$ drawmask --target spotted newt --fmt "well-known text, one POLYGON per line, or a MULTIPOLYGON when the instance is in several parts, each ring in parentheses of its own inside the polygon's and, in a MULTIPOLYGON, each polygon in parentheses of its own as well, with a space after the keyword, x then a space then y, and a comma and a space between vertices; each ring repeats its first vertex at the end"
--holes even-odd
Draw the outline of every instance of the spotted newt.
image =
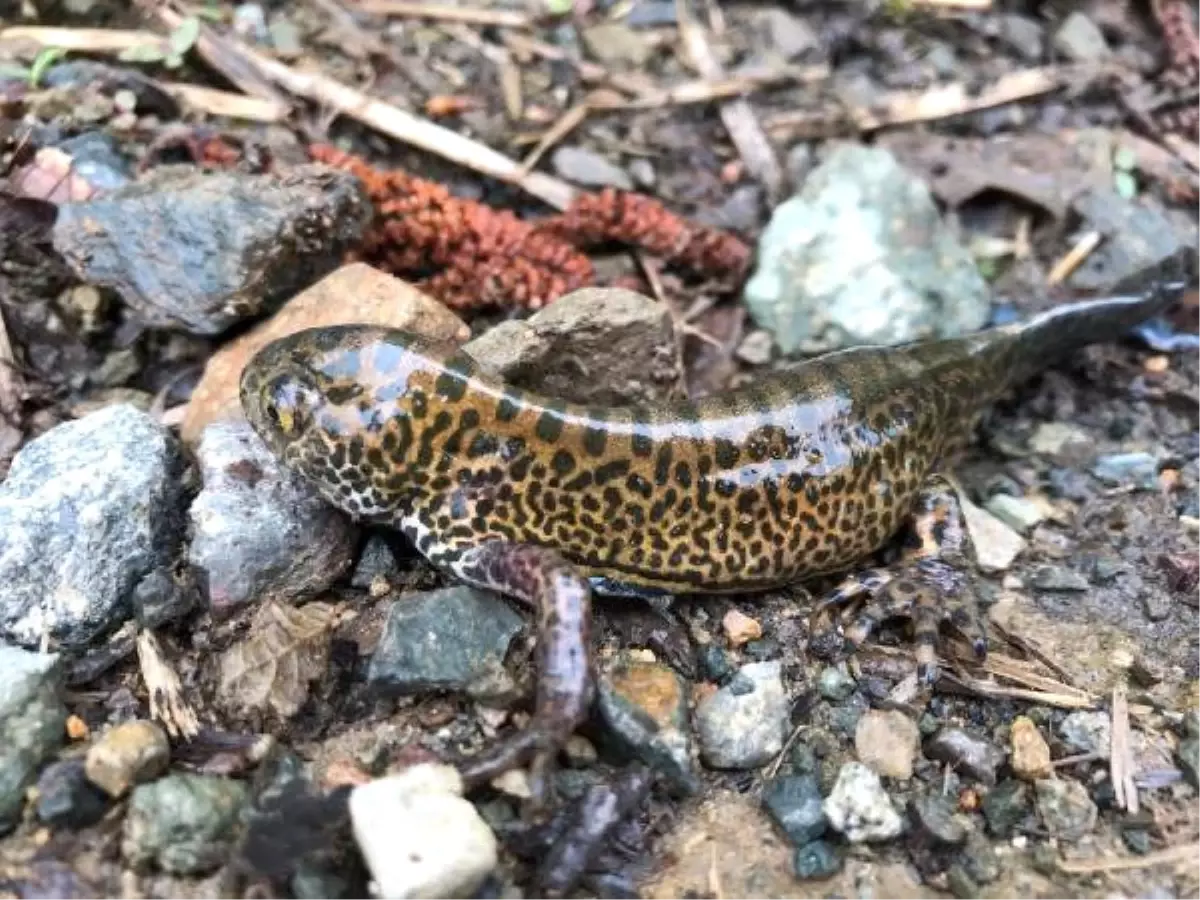
POLYGON ((744 388, 707 398, 633 407, 586 407, 521 390, 485 373, 465 351, 398 331, 361 324, 302 331, 267 345, 247 364, 240 397, 249 422, 286 466, 310 481, 327 501, 361 521, 397 527, 432 564, 471 584, 502 592, 540 609, 537 697, 531 724, 460 765, 471 786, 528 761, 541 773, 589 709, 593 688, 589 635, 591 593, 745 593, 847 571, 905 531, 903 556, 890 566, 851 573, 827 595, 819 608, 840 610, 836 640, 856 646, 886 617, 911 618, 923 676, 932 676, 938 630, 946 622, 970 638, 981 655, 987 650, 967 572, 970 548, 955 495, 940 477, 955 452, 965 446, 983 409, 1006 389, 1080 346, 1116 338, 1173 303, 1180 284, 1058 307, 1031 320, 957 338, 835 352, 760 378, 744 388))

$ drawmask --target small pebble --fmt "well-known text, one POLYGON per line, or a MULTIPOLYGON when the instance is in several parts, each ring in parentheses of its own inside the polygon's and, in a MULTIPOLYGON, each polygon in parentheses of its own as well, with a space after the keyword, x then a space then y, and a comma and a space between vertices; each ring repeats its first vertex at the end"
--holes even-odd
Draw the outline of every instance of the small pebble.
POLYGON ((1177 761, 1187 781, 1196 789, 1200 789, 1200 740, 1195 737, 1189 737, 1180 742, 1176 755, 1177 761))
POLYGON ((1043 505, 1024 497, 1018 497, 999 492, 988 499, 984 508, 1018 533, 1027 534, 1035 527, 1046 519, 1046 511, 1043 505))
POLYGON ((350 793, 349 807, 354 837, 376 885, 378 895, 385 898, 445 898, 474 896, 497 864, 499 842, 471 803, 464 798, 461 778, 454 767, 422 763, 400 773, 356 787, 350 793))
POLYGON ((843 860, 835 846, 824 840, 817 840, 796 849, 793 859, 794 872, 797 878, 808 880, 824 879, 833 876, 841 869, 843 860))
POLYGON ((89 781, 84 770, 83 758, 71 758, 50 765, 41 774, 37 783, 37 814, 40 821, 49 826, 81 829, 96 823, 104 816, 109 807, 109 797, 89 781))
POLYGON ((937 794, 925 794, 910 799, 909 811, 914 822, 920 832, 936 844, 946 847, 961 846, 967 839, 967 828, 955 813, 955 804, 949 799, 937 794))
POLYGON ((763 633, 762 627, 758 620, 744 614, 736 609, 730 609, 722 619, 722 626, 729 642, 732 647, 739 647, 750 641, 760 639, 763 633))
POLYGON ((1158 463, 1154 456, 1147 453, 1138 452, 1103 456, 1097 457, 1091 468, 1091 473, 1104 484, 1115 487, 1131 486, 1140 491, 1155 491, 1158 487, 1158 463))
POLYGON ((122 852, 126 862, 138 869, 151 863, 164 873, 185 876, 205 875, 228 861, 239 832, 238 826, 246 800, 247 788, 240 782, 224 777, 186 773, 174 773, 147 784, 138 785, 131 793, 124 825, 122 852))
POLYGON ((817 684, 818 690, 822 697, 832 702, 840 702, 848 698, 855 690, 857 686, 855 680, 837 666, 826 666, 818 676, 817 684))
POLYGON ((930 758, 950 764, 954 769, 988 785, 994 784, 996 780, 996 770, 1005 760, 1005 752, 988 741, 977 737, 957 727, 944 727, 924 742, 924 752, 930 758))
POLYGON ((1077 841, 1094 830, 1098 814, 1097 807, 1084 786, 1076 781, 1068 779, 1046 779, 1035 783, 1036 806, 1043 823, 1051 836, 1068 841, 1077 841))
POLYGON ((720 646, 711 643, 698 646, 697 652, 697 663, 700 677, 704 680, 721 684, 733 671, 733 666, 728 655, 720 646))
POLYGON ((1008 837, 1019 823, 1027 816, 1030 806, 1030 792, 1028 786, 1016 780, 1008 779, 994 786, 983 799, 981 807, 989 832, 999 838, 1008 837))
POLYGON ((588 188, 615 187, 624 190, 633 190, 633 181, 627 173, 604 156, 587 148, 575 146, 561 146, 553 153, 551 161, 556 173, 562 178, 588 188))
POLYGON ((1014 773, 1020 778, 1026 781, 1034 781, 1050 777, 1052 770, 1050 748, 1037 727, 1030 719, 1024 716, 1018 716, 1013 722, 1011 728, 1011 763, 1014 773))
POLYGON ((771 817, 794 845, 800 847, 820 838, 825 832, 828 823, 823 808, 823 801, 817 780, 809 774, 778 777, 768 784, 763 794, 763 803, 771 817))
POLYGON ((1081 454, 1091 451, 1095 444, 1088 432, 1068 424, 1059 422, 1039 423, 1029 440, 1028 445, 1032 452, 1053 458, 1061 462, 1065 459, 1075 458, 1075 454, 1081 454))
POLYGON ((1111 752, 1111 719, 1108 712, 1079 710, 1071 713, 1063 719, 1058 728, 1058 733, 1073 753, 1094 753, 1105 759, 1109 757, 1111 752))
POLYGON ((782 748, 788 726, 789 702, 782 682, 780 661, 747 664, 726 684, 700 702, 696 709, 695 720, 703 761, 709 767, 719 769, 746 769, 755 768, 770 761, 782 748))
POLYGON ((1152 848, 1152 842, 1149 834, 1144 828, 1122 828, 1121 835, 1123 841, 1132 852, 1138 855, 1144 855, 1149 853, 1152 848))
POLYGON ((912 777, 914 762, 920 745, 920 735, 916 723, 898 710, 872 710, 865 711, 858 721, 855 732, 855 750, 859 760, 882 776, 905 780, 912 777))
POLYGON ((1039 568, 1032 577, 1031 583, 1035 590, 1057 592, 1081 592, 1089 589, 1089 583, 1084 576, 1068 568, 1057 566, 1047 565, 1039 568))
POLYGON ((67 717, 66 726, 66 732, 69 739, 73 741, 79 741, 87 739, 90 734, 90 730, 85 720, 77 715, 73 714, 67 717))
POLYGON ((1076 10, 1068 15, 1053 37, 1053 47, 1069 60, 1075 62, 1094 62, 1109 56, 1111 51, 1100 28, 1083 12, 1076 10))
POLYGON ((26 788, 36 777, 39 764, 62 743, 67 712, 60 695, 63 669, 60 656, 32 652, 0 644, 0 835, 8 832, 19 821, 24 804, 26 788))
POLYGON ((831 827, 844 834, 851 843, 886 841, 899 835, 903 829, 903 821, 895 809, 877 774, 860 762, 847 762, 841 768, 833 788, 823 805, 831 827))
POLYGON ((136 720, 121 724, 111 729, 89 748, 85 760, 85 770, 89 780, 114 798, 122 796, 135 785, 153 780, 167 770, 170 758, 170 746, 167 736, 160 726, 150 720, 136 720))

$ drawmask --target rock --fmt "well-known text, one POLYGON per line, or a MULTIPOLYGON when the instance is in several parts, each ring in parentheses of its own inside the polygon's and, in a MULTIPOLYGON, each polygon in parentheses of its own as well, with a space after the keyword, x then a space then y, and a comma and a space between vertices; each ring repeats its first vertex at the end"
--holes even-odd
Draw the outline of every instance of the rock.
POLYGON ((155 569, 142 578, 134 590, 131 600, 134 617, 140 626, 147 628, 157 628, 179 620, 187 615, 197 605, 199 594, 193 571, 189 568, 178 569, 173 566, 155 569))
POLYGON ((783 353, 812 352, 862 344, 897 344, 929 337, 951 337, 982 328, 989 317, 988 289, 969 253, 942 222, 927 185, 901 167, 887 150, 842 144, 808 176, 799 194, 777 208, 759 241, 757 269, 743 292, 754 321, 772 332, 783 353))
POLYGON ((1058 728, 1059 735, 1073 753, 1095 753, 1105 760, 1111 756, 1111 718, 1107 712, 1079 710, 1071 713, 1063 719, 1058 728))
POLYGON ((694 712, 702 759, 707 766, 718 769, 748 769, 763 765, 781 751, 786 735, 789 711, 789 702, 782 683, 780 661, 745 664, 730 681, 700 702, 694 712))
POLYGON ((731 646, 739 647, 748 642, 761 638, 763 633, 761 624, 755 619, 735 609, 730 609, 722 619, 722 627, 731 646))
POLYGON ((912 778, 914 762, 919 748, 920 736, 917 724, 898 710, 872 710, 865 712, 858 721, 855 733, 855 749, 858 760, 882 776, 899 779, 912 778))
POLYGON ((59 656, 35 653, 0 644, 0 834, 5 834, 17 824, 23 806, 25 789, 35 778, 38 765, 63 741, 67 712, 60 697, 62 674, 59 656))
POLYGON ((470 802, 464 799, 461 779, 454 767, 422 763, 395 775, 355 787, 350 794, 349 807, 354 837, 377 888, 377 895, 384 898, 446 898, 474 896, 498 862, 498 845, 495 836, 470 802))
POLYGON ((228 860, 236 840, 247 794, 246 787, 241 783, 224 777, 186 773, 175 773, 150 783, 137 786, 131 794, 124 826, 122 852, 127 863, 137 868, 153 865, 164 873, 183 876, 199 876, 211 872, 228 860))
POLYGON ((697 666, 700 677, 704 680, 720 684, 724 682, 734 670, 728 654, 722 648, 715 644, 706 644, 696 648, 697 666))
POLYGON ((1147 453, 1126 453, 1097 457, 1090 470, 1095 477, 1107 485, 1119 487, 1131 486, 1140 491, 1158 491, 1158 463, 1154 456, 1147 453))
POLYGON ((1053 771, 1049 746, 1034 723, 1026 716, 1018 716, 1013 722, 1011 728, 1011 765, 1014 772, 1018 777, 1026 781, 1034 781, 1050 777, 1053 771))
POLYGON ((614 187, 623 190, 633 190, 633 182, 626 171, 597 152, 579 146, 561 146, 553 153, 551 161, 556 173, 564 179, 589 188, 614 187))
POLYGON ((899 835, 903 829, 903 821, 895 809, 877 774, 860 762, 847 762, 840 769, 836 783, 824 804, 824 810, 831 826, 843 834, 852 843, 889 840, 899 835))
POLYGON ((740 232, 744 234, 754 232, 759 222, 764 203, 762 189, 756 184, 746 184, 732 189, 727 196, 719 205, 700 209, 694 216, 694 221, 724 231, 740 232))
POLYGON ((967 838, 967 845, 960 853, 962 868, 973 881, 980 884, 988 884, 996 880, 1001 874, 999 859, 992 844, 981 835, 973 833, 967 838))
POLYGON ((749 365, 756 366, 766 365, 771 360, 774 343, 774 339, 770 332, 762 329, 754 329, 741 342, 735 352, 736 357, 749 365))
POLYGON ((809 880, 823 879, 833 876, 841 869, 843 860, 837 849, 831 844, 823 840, 817 840, 796 849, 793 859, 793 868, 797 878, 809 880))
POLYGON ((392 583, 400 571, 390 544, 384 537, 376 534, 368 538, 356 565, 350 581, 353 588, 369 589, 381 579, 386 582, 392 583))
POLYGON ((564 400, 597 405, 645 404, 674 396, 679 380, 679 362, 669 314, 661 304, 635 292, 614 288, 587 288, 566 295, 527 319, 504 322, 465 345, 463 349, 483 367, 517 387, 533 390, 564 400))
POLYGON ((1192 736, 1181 740, 1176 753, 1176 760, 1188 782, 1196 789, 1200 789, 1200 748, 1200 739, 1192 736))
POLYGON ((946 847, 961 846, 967 839, 967 828, 956 814, 955 805, 950 799, 938 794, 925 794, 911 798, 909 805, 909 812, 918 832, 935 845, 946 847))
POLYGON ((856 682, 841 668, 835 665, 830 665, 822 669, 818 676, 817 687, 820 694, 824 699, 834 703, 838 703, 847 699, 857 688, 856 682))
POLYGON ((37 781, 37 815, 41 822, 52 827, 62 827, 72 829, 82 829, 98 822, 107 812, 110 801, 108 796, 88 780, 85 773, 83 759, 76 757, 54 763, 44 769, 37 781))
POLYGON ((238 321, 267 312, 291 294, 335 268, 371 220, 372 208, 359 181, 350 174, 317 166, 297 166, 279 175, 251 175, 233 172, 205 174, 188 167, 160 167, 139 181, 85 203, 62 205, 53 230, 54 245, 81 280, 116 290, 139 318, 152 327, 178 328, 196 335, 217 335, 238 321))
POLYGON ((692 761, 686 686, 674 671, 663 664, 637 661, 627 654, 621 654, 600 680, 597 708, 610 738, 620 752, 641 760, 662 774, 675 792, 686 796, 697 792, 701 787, 692 761))
POLYGON ((133 785, 155 779, 167 770, 170 757, 170 746, 166 735, 160 726, 149 720, 132 720, 112 728, 89 748, 85 761, 85 770, 88 780, 114 798, 122 797, 133 785))
POLYGON ((1059 422, 1039 423, 1028 441, 1029 449, 1035 453, 1046 456, 1060 463, 1071 463, 1080 461, 1093 451, 1095 442, 1087 432, 1070 424, 1059 422))
POLYGON ((523 619, 499 596, 460 584, 438 590, 406 596, 392 603, 383 632, 369 665, 367 679, 372 686, 390 694, 407 694, 438 690, 465 691, 480 683, 495 681, 497 674, 503 672, 503 661, 510 643, 523 625, 523 619))
POLYGON ((960 495, 959 500, 967 530, 972 542, 978 567, 987 574, 1006 571, 1028 544, 1019 534, 993 514, 977 506, 965 497, 960 495))
POLYGON ((6 639, 30 648, 39 645, 45 635, 67 648, 82 648, 101 635, 119 626, 130 614, 130 599, 141 578, 172 561, 183 535, 181 476, 184 465, 176 442, 165 428, 130 405, 118 404, 58 426, 30 442, 16 455, 0 493, 0 630, 6 639))
POLYGON ((820 51, 822 43, 820 38, 807 23, 804 19, 782 8, 759 10, 754 19, 754 26, 773 50, 786 61, 798 59, 811 51, 820 51))
POLYGON ((1056 50, 1069 60, 1077 62, 1088 62, 1095 61, 1108 57, 1111 53, 1103 34, 1098 26, 1082 12, 1074 11, 1068 15, 1053 37, 1053 45, 1056 50))
POLYGON ((982 802, 982 810, 989 832, 997 838, 1007 838, 1028 813, 1030 803, 1029 790, 1027 786, 1016 780, 1009 779, 999 783, 986 794, 982 802))
POLYGON ((1034 63, 1042 60, 1044 53, 1044 28, 1038 20, 1031 17, 1017 14, 1000 14, 999 19, 999 38, 1009 48, 1021 55, 1026 62, 1034 63))
POLYGON ((986 510, 1010 528, 1022 534, 1027 534, 1046 518, 1046 511, 1043 505, 1022 497, 1016 497, 1008 494, 998 493, 989 498, 985 506, 986 510))
POLYGON ((816 778, 810 775, 780 776, 771 781, 764 790, 762 799, 767 812, 792 843, 800 848, 821 837, 825 832, 828 824, 819 785, 816 778))
POLYGON ((582 30, 580 37, 589 54, 601 63, 639 69, 649 60, 652 50, 645 38, 623 23, 614 21, 592 25, 582 30))
POLYGON ((1089 583, 1084 576, 1065 567, 1048 565, 1039 567, 1032 576, 1031 583, 1035 590, 1053 592, 1077 592, 1089 590, 1089 583))
POLYGON ((1070 779, 1046 779, 1035 783, 1036 804, 1040 817, 1051 837, 1067 841, 1077 841, 1091 832, 1095 826, 1098 814, 1097 807, 1082 784, 1070 779))
POLYGON ((953 727, 943 727, 924 742, 924 752, 930 758, 950 764, 954 769, 988 785, 996 784, 996 769, 1004 762, 1005 754, 1000 748, 959 728, 953 727))
POLYGON ((357 530, 348 517, 325 502, 304 479, 284 468, 246 422, 216 422, 205 430, 197 451, 205 485, 190 508, 193 535, 188 560, 205 580, 210 608, 221 616, 252 601, 305 599, 327 589, 348 570, 353 561, 357 530))
POLYGON ((217 420, 243 418, 239 397, 239 383, 244 366, 260 349, 273 341, 305 329, 351 323, 375 325, 403 330, 441 342, 462 343, 470 337, 469 327, 453 313, 409 284, 362 263, 351 263, 338 269, 289 300, 271 318, 222 346, 207 362, 203 375, 188 403, 181 429, 182 440, 190 444, 197 442, 206 426, 217 420))

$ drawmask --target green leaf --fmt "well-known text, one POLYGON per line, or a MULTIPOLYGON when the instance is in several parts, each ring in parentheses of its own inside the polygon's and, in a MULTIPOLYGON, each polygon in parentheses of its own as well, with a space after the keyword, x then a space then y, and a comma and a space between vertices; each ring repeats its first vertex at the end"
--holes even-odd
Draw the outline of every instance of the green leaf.
POLYGON ((1132 199, 1137 195, 1138 187, 1136 179, 1129 171, 1117 171, 1114 175, 1114 187, 1118 195, 1125 199, 1132 199))
POLYGON ((61 47, 46 47, 39 51, 29 70, 28 81, 30 87, 36 88, 44 74, 59 60, 66 56, 67 50, 61 47))
POLYGON ((148 43, 133 46, 121 51, 118 57, 122 62, 137 63, 159 63, 165 58, 163 48, 158 44, 148 43))
POLYGON ((1113 164, 1115 169, 1125 172, 1131 172, 1135 170, 1137 166, 1137 158, 1136 153, 1132 148, 1125 146, 1120 146, 1115 152, 1113 158, 1113 164))
POLYGON ((182 20, 179 25, 171 34, 168 40, 171 54, 183 57, 195 45, 200 33, 201 23, 198 16, 190 16, 182 20))

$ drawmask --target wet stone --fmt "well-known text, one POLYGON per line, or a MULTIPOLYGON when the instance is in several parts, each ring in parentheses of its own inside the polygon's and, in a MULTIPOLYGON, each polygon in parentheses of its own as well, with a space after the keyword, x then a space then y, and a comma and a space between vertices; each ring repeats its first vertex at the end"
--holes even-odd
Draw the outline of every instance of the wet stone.
POLYGON ((696 707, 695 720, 703 761, 709 767, 719 769, 744 769, 755 768, 768 762, 782 749, 788 723, 789 705, 781 677, 781 663, 776 661, 747 664, 725 685, 706 698, 696 707))
POLYGON ((821 837, 825 832, 828 824, 823 808, 823 800, 817 780, 809 774, 778 777, 768 784, 763 793, 763 803, 769 815, 795 846, 801 847, 821 837))
POLYGON ((1023 780, 1032 781, 1049 777, 1052 772, 1050 748, 1035 724, 1028 717, 1020 716, 1013 721, 1011 728, 1011 763, 1014 773, 1023 780))
POLYGON ((71 758, 48 766, 41 774, 37 782, 37 816, 41 822, 52 827, 82 829, 98 822, 107 812, 110 802, 108 795, 89 781, 84 770, 83 758, 71 758))
POLYGON ((903 829, 903 821, 893 805, 877 774, 860 762, 848 762, 841 767, 834 787, 824 802, 824 810, 831 826, 843 834, 852 843, 886 841, 899 835, 903 829))
POLYGON ((855 748, 858 759, 882 776, 899 779, 912 778, 914 762, 920 746, 920 735, 916 724, 904 714, 896 710, 868 710, 859 719, 855 732, 855 748))
POLYGON ((118 725, 106 732, 88 750, 85 761, 85 771, 89 780, 113 798, 121 797, 135 784, 153 780, 167 770, 170 757, 170 746, 164 730, 154 722, 146 720, 135 720, 118 725))
POLYGON ((134 616, 139 625, 146 628, 157 628, 183 618, 195 607, 199 595, 193 572, 189 568, 179 572, 175 567, 163 567, 148 573, 138 584, 133 593, 131 600, 134 616))
POLYGON ((704 680, 720 684, 733 673, 733 666, 728 654, 719 646, 715 644, 700 645, 697 651, 697 664, 700 677, 704 680))
POLYGON ((335 268, 369 222, 373 212, 360 184, 352 175, 320 166, 298 166, 281 175, 252 175, 230 172, 205 174, 188 167, 161 167, 135 183, 85 203, 63 205, 53 229, 54 246, 83 281, 114 289, 142 320, 152 327, 177 328, 198 335, 217 335, 240 320, 272 310, 293 293, 335 268))
POLYGON ((611 162, 604 155, 583 147, 573 146, 564 146, 557 149, 552 155, 551 162, 557 174, 561 177, 584 187, 593 188, 613 187, 624 190, 633 190, 633 181, 625 170, 611 162))
POLYGON ((1089 583, 1086 577, 1072 570, 1062 566, 1047 565, 1039 568, 1032 576, 1031 583, 1036 590, 1051 592, 1080 592, 1088 590, 1089 583))
POLYGON ((293 600, 306 599, 332 586, 351 566, 358 531, 348 517, 325 502, 308 482, 283 467, 247 423, 230 421, 214 423, 204 431, 197 453, 202 469, 204 487, 190 508, 193 535, 188 558, 205 583, 210 609, 222 615, 251 602, 260 603, 268 599, 293 600))
POLYGON ((1097 61, 1110 55, 1111 51, 1099 27, 1082 12, 1076 11, 1069 15, 1055 33, 1053 40, 1054 49, 1070 60, 1076 62, 1086 62, 1097 61))
POLYGON ((153 866, 168 874, 191 876, 208 874, 227 861, 239 831, 238 827, 246 800, 246 787, 239 782, 223 777, 185 773, 176 773, 135 788, 131 794, 124 827, 122 850, 126 862, 138 869, 153 866))
POLYGON ((963 845, 967 837, 967 829, 956 814, 955 805, 949 798, 936 794, 926 794, 911 799, 909 805, 909 811, 918 832, 936 844, 948 847, 963 845))
POLYGON ((130 613, 131 598, 140 580, 156 570, 169 565, 178 551, 183 531, 181 478, 184 464, 173 436, 149 416, 130 405, 117 404, 56 427, 25 445, 15 458, 0 491, 0 532, 5 536, 0 551, 0 636, 23 646, 35 647, 46 637, 68 648, 81 648, 123 623, 130 613))
POLYGON ((793 858, 793 867, 797 879, 816 880, 831 877, 842 868, 843 858, 835 846, 825 840, 817 840, 796 849, 793 858))
POLYGON ((1091 468, 1091 473, 1106 485, 1118 487, 1132 487, 1140 491, 1156 491, 1158 487, 1158 463, 1155 457, 1147 453, 1126 453, 1097 457, 1091 468))
POLYGON ((1177 761, 1187 781, 1195 788, 1200 789, 1200 739, 1193 737, 1189 737, 1180 742, 1176 755, 1177 761))
POLYGON ((1047 779, 1035 783, 1036 805, 1043 823, 1051 836, 1068 841, 1076 841, 1090 833, 1095 826, 1098 813, 1096 805, 1083 785, 1073 780, 1065 779, 1047 779))
POLYGON ((676 792, 685 795, 698 792, 700 785, 692 762, 686 687, 682 679, 670 668, 661 664, 636 661, 623 653, 599 681, 598 710, 612 740, 623 753, 641 760, 661 773, 676 792))
POLYGON ((1016 826, 1026 817, 1030 808, 1030 790, 1026 785, 1018 781, 1010 779, 1001 782, 988 791, 983 799, 981 807, 989 832, 999 838, 1005 838, 1011 835, 1016 826))
POLYGON ((1111 719, 1108 713, 1101 711, 1076 711, 1065 717, 1058 727, 1058 733, 1073 753, 1097 753, 1103 758, 1108 758, 1111 752, 1111 719))
POLYGON ((503 661, 511 642, 523 625, 523 620, 500 596, 463 585, 455 585, 443 589, 410 595, 393 602, 381 638, 369 664, 368 683, 388 694, 409 694, 437 690, 464 691, 485 680, 492 681, 503 668, 503 661))
POLYGON ((855 680, 838 666, 827 666, 818 674, 817 685, 818 691, 824 699, 835 703, 843 701, 853 694, 857 686, 855 680))
POLYGON ((1004 752, 993 744, 956 727, 944 727, 924 742, 924 753, 931 758, 949 764, 957 771, 989 785, 995 784, 997 768, 1006 760, 1004 752))
POLYGON ((61 674, 60 658, 55 655, 45 655, 0 645, 0 834, 6 833, 16 825, 23 806, 25 789, 36 777, 37 767, 63 740, 67 712, 60 698, 61 674))

